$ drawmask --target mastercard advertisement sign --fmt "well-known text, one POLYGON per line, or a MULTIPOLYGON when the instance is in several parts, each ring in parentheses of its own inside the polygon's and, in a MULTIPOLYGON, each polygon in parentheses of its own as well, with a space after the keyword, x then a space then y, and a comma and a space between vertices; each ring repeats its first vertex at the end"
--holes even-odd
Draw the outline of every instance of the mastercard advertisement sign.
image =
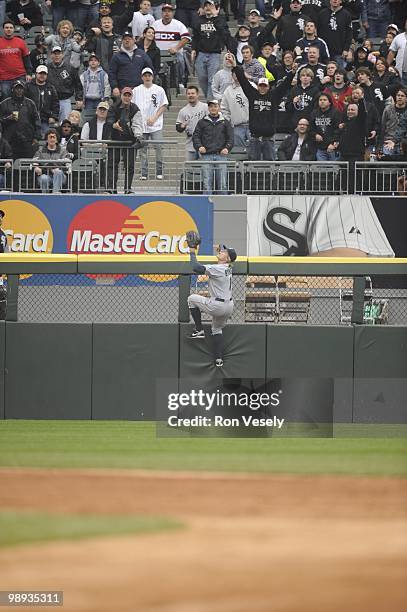
MULTIPOLYGON (((24 195, 15 198, 0 197, 0 207, 5 213, 2 230, 7 234, 10 251, 20 253, 71 253, 91 255, 101 254, 146 255, 160 256, 181 255, 188 253, 185 238, 186 232, 191 229, 199 231, 203 239, 200 249, 201 254, 212 254, 213 234, 213 206, 207 197, 170 196, 148 197, 126 196, 121 197, 24 195)), ((88 284, 96 277, 76 277, 66 278, 66 283, 73 284, 73 279, 88 284)), ((39 277, 32 277, 25 282, 37 282, 39 277)))

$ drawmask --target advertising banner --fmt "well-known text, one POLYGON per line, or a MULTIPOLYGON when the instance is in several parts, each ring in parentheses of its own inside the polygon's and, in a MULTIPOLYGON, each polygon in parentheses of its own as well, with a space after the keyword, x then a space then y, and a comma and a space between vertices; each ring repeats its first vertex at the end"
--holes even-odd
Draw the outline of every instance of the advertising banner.
MULTIPOLYGON (((23 194, 0 195, 0 207, 5 213, 2 230, 7 234, 9 247, 12 252, 96 254, 139 254, 158 256, 188 254, 184 233, 189 230, 198 230, 202 238, 200 254, 213 254, 213 206, 207 197, 175 196, 78 196, 23 194)), ((66 277, 65 281, 70 284, 95 282, 95 277, 66 277)), ((45 282, 36 275, 24 280, 25 283, 45 282)), ((121 283, 118 277, 116 284, 121 283)))
POLYGON ((385 231, 370 198, 366 196, 343 195, 329 196, 282 195, 276 196, 248 196, 247 233, 248 239, 247 250, 248 256, 303 256, 327 253, 333 249, 355 249, 376 257, 386 257, 403 256, 395 252, 388 223, 385 231))

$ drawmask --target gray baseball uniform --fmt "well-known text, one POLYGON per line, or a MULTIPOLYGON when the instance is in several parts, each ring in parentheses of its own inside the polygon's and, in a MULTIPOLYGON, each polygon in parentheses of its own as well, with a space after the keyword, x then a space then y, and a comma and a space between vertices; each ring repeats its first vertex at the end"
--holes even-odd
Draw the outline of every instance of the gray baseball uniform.
POLYGON ((199 273, 206 274, 209 278, 208 285, 210 297, 206 297, 196 294, 189 295, 188 302, 189 308, 199 308, 200 311, 209 314, 212 318, 212 335, 221 334, 223 328, 232 314, 233 310, 232 285, 232 267, 228 264, 215 264, 203 266, 199 273))

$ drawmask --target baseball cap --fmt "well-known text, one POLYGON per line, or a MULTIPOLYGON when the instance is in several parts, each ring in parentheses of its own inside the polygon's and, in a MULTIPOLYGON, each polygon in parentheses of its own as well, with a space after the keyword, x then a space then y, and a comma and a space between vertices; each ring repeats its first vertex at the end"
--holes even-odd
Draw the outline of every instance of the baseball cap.
POLYGON ((97 53, 92 52, 92 54, 91 52, 88 59, 90 60, 91 58, 95 58, 99 61, 100 61, 99 57, 95 54, 97 53))
POLYGON ((142 70, 141 75, 149 73, 152 74, 154 74, 153 70, 149 67, 146 67, 142 70))
POLYGON ((227 247, 226 245, 220 245, 221 250, 226 250, 232 263, 233 262, 236 260, 237 256, 235 249, 231 247, 227 247))
POLYGON ((62 52, 62 48, 58 45, 56 45, 52 48, 52 52, 58 52, 56 51, 62 52))
POLYGON ((258 81, 258 85, 269 85, 269 82, 267 78, 263 77, 260 77, 258 81))
POLYGON ((214 5, 215 5, 215 4, 214 0, 205 0, 204 4, 202 5, 205 6, 207 4, 214 5))
POLYGON ((13 89, 17 87, 20 87, 25 88, 25 83, 24 83, 20 80, 18 80, 13 84, 12 89, 13 89))
POLYGON ((131 87, 125 87, 121 90, 121 94, 128 93, 132 94, 133 92, 133 91, 131 87))
POLYGON ((5 212, 2 210, 0 210, 0 216, 1 218, 5 217, 5 212))
POLYGON ((208 100, 207 105, 211 105, 212 103, 212 105, 216 104, 214 105, 219 105, 219 101, 216 99, 211 99, 213 100, 208 100))
POLYGON ((128 30, 127 30, 123 33, 122 38, 127 37, 135 38, 134 37, 132 31, 128 30))
POLYGON ((161 8, 162 8, 162 10, 166 9, 175 10, 175 8, 172 4, 168 3, 164 3, 161 8))
POLYGON ((36 73, 48 73, 48 69, 47 66, 43 65, 39 65, 36 69, 36 73))
POLYGON ((253 13, 257 14, 259 16, 261 15, 259 10, 257 9, 253 9, 249 11, 249 15, 253 13))
POLYGON ((290 3, 295 3, 302 4, 302 0, 291 0, 290 3))
POLYGON ((392 30, 393 30, 397 33, 399 33, 399 29, 397 25, 395 24, 389 24, 387 27, 387 31, 392 30))
POLYGON ((241 24, 240 26, 239 24, 238 30, 242 29, 246 29, 246 30, 250 31, 250 26, 249 26, 245 24, 241 24))
POLYGON ((102 101, 97 105, 97 109, 104 108, 102 109, 109 110, 109 106, 108 102, 104 101, 102 101))
POLYGON ((357 48, 356 52, 362 51, 367 54, 369 53, 369 51, 366 47, 362 46, 361 46, 357 48))

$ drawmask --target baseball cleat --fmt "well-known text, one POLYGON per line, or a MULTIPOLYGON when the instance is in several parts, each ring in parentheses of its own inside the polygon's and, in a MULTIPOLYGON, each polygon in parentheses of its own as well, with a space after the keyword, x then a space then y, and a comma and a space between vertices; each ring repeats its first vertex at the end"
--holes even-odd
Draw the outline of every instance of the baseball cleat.
POLYGON ((215 360, 215 366, 218 367, 223 367, 224 363, 223 359, 219 358, 215 360))
POLYGON ((197 338, 199 339, 203 339, 205 338, 205 334, 204 330, 199 330, 201 331, 195 330, 193 330, 191 334, 187 337, 193 339, 197 338))

